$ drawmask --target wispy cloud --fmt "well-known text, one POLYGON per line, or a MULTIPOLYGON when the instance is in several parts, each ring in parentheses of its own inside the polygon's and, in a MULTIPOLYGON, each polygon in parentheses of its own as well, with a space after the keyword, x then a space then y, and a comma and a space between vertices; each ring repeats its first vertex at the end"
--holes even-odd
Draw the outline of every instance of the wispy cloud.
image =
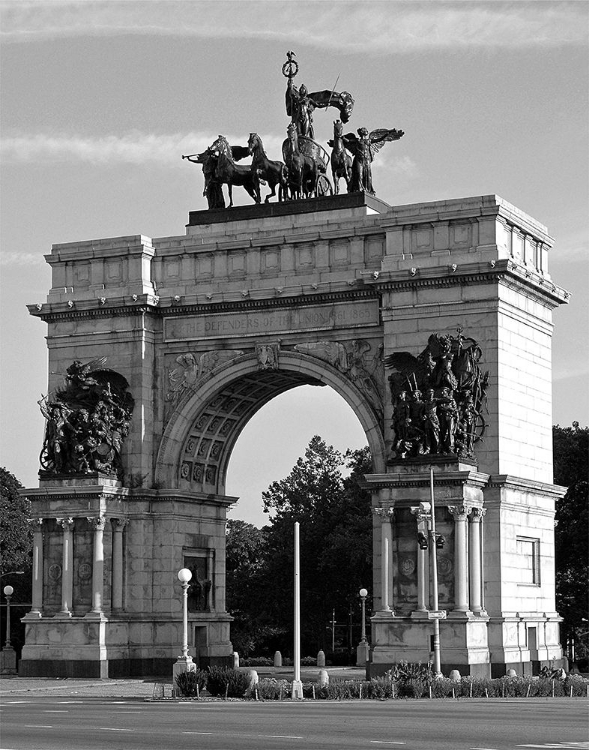
POLYGON ((265 39, 310 45, 323 49, 335 49, 374 55, 446 49, 457 50, 465 48, 517 48, 579 44, 587 44, 587 3, 493 2, 408 2, 368 0, 304 0, 294 3, 289 0, 228 0, 189 2, 181 0, 100 0, 96 1, 38 0, 4 0, 2 11, 2 36, 5 41, 23 41, 70 36, 133 34, 207 38, 265 39))
MULTIPOLYGON (((210 133, 195 132, 159 135, 134 131, 121 136, 112 135, 98 138, 62 135, 22 135, 0 139, 0 162, 5 164, 26 163, 44 164, 59 163, 88 163, 98 167, 118 166, 123 164, 171 166, 176 166, 181 155, 202 151, 213 142, 210 133)), ((418 166, 409 156, 396 157, 393 147, 389 146, 379 152, 373 165, 373 171, 377 174, 385 173, 404 176, 413 179, 418 175, 418 166)), ((270 158, 280 158, 284 136, 273 134, 260 134, 266 151, 270 158)), ((227 134, 227 139, 233 145, 246 145, 243 135, 227 134)))
POLYGON ((39 253, 19 252, 7 252, 3 251, 0 255, 0 267, 31 266, 31 265, 40 266, 45 266, 45 263, 43 255, 39 253))
POLYGON ((110 135, 98 138, 64 135, 25 135, 3 138, 0 143, 0 157, 3 163, 16 163, 86 162, 96 165, 137 164, 148 163, 168 164, 179 159, 182 154, 188 154, 204 150, 210 143, 210 133, 206 135, 198 132, 160 135, 131 132, 121 136, 110 135))

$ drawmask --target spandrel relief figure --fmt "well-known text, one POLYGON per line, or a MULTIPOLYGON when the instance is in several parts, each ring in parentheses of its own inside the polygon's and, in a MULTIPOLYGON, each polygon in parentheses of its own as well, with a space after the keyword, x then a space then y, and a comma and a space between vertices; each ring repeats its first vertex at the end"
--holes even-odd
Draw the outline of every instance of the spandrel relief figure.
POLYGON ((197 354, 190 352, 182 353, 175 358, 173 365, 168 368, 167 376, 168 380, 168 389, 165 396, 165 401, 171 404, 173 409, 180 402, 186 393, 194 391, 199 380, 220 366, 244 354, 244 350, 214 350, 197 354))
POLYGON ((424 351, 416 357, 408 352, 397 352, 385 358, 385 365, 393 370, 389 382, 394 409, 393 413, 394 447, 395 455, 402 458, 430 454, 451 454, 470 458, 474 457, 475 444, 483 438, 485 427, 486 393, 490 376, 482 371, 479 364, 483 351, 474 339, 464 337, 460 327, 457 336, 432 334, 424 351))
POLYGON ((83 474, 98 472, 118 476, 122 473, 121 453, 124 439, 128 435, 134 402, 128 390, 128 384, 124 377, 118 373, 102 368, 105 358, 84 364, 77 360, 67 369, 64 387, 56 392, 51 398, 45 397, 38 402, 47 422, 44 442, 40 459, 42 469, 49 474, 83 474))

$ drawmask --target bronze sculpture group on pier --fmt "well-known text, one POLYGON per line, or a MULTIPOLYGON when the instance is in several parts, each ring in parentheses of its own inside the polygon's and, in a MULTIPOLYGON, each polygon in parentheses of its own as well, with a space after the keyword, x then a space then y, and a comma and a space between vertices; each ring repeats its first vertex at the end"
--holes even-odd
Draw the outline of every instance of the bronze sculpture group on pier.
POLYGON ((348 192, 364 192, 374 195, 371 164, 375 156, 385 143, 401 139, 403 130, 358 128, 356 132, 344 133, 344 124, 348 122, 353 110, 354 100, 348 92, 337 92, 333 89, 309 92, 303 83, 298 88, 293 81, 299 69, 294 53, 289 51, 281 72, 288 80, 285 98, 286 112, 291 119, 287 129, 287 137, 282 145, 282 161, 272 160, 267 156, 262 140, 257 133, 250 133, 247 146, 232 146, 222 134, 203 152, 181 157, 201 165, 204 177, 203 195, 207 200, 209 210, 226 208, 223 185, 227 185, 229 200, 228 208, 233 206, 233 186, 243 187, 256 204, 262 203, 261 186, 266 186, 271 190, 265 198, 266 204, 274 197, 281 201, 320 197, 339 193, 339 180, 344 179, 348 192), (341 117, 334 121, 333 139, 328 141, 331 153, 315 140, 313 113, 316 108, 336 107, 341 117), (236 163, 247 157, 252 157, 250 166, 236 163), (331 169, 332 183, 327 175, 331 169))

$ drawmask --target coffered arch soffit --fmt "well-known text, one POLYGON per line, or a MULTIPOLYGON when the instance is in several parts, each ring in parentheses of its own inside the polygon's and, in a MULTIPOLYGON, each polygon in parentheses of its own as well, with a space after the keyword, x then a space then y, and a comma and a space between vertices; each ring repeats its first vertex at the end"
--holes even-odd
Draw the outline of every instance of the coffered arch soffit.
POLYGON ((246 355, 224 365, 183 398, 172 414, 164 432, 157 459, 156 481, 159 485, 202 493, 224 495, 226 474, 232 450, 245 425, 260 408, 277 396, 291 389, 305 384, 332 387, 350 406, 361 423, 373 456, 375 472, 385 471, 385 448, 380 419, 365 396, 353 383, 334 367, 325 362, 304 354, 293 352, 281 352, 278 367, 261 370, 257 355, 246 355))

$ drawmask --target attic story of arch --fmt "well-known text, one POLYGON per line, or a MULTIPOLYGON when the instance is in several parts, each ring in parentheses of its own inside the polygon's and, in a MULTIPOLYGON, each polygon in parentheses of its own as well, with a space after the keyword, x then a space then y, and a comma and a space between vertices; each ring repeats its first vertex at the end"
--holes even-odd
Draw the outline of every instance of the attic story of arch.
POLYGON ((229 207, 233 207, 233 186, 242 187, 256 203, 261 203, 261 186, 266 185, 270 191, 265 199, 266 203, 275 197, 281 201, 320 197, 339 193, 340 180, 344 180, 347 192, 364 192, 374 195, 371 165, 375 156, 385 143, 400 139, 404 134, 402 130, 381 128, 370 131, 365 127, 358 128, 356 133, 344 133, 344 126, 350 119, 354 105, 354 98, 346 91, 325 90, 309 92, 304 84, 297 86, 293 82, 299 69, 294 52, 289 51, 281 73, 288 79, 285 97, 286 113, 291 118, 287 128, 287 136, 282 145, 282 161, 268 159, 261 137, 256 133, 250 133, 247 145, 231 145, 222 134, 203 152, 181 157, 201 165, 204 177, 203 195, 207 200, 209 209, 226 209, 223 185, 227 186, 229 207), (313 113, 315 109, 333 107, 339 111, 341 117, 334 121, 333 138, 327 142, 330 152, 315 140, 313 113), (247 166, 236 163, 251 156, 251 164, 247 166))

